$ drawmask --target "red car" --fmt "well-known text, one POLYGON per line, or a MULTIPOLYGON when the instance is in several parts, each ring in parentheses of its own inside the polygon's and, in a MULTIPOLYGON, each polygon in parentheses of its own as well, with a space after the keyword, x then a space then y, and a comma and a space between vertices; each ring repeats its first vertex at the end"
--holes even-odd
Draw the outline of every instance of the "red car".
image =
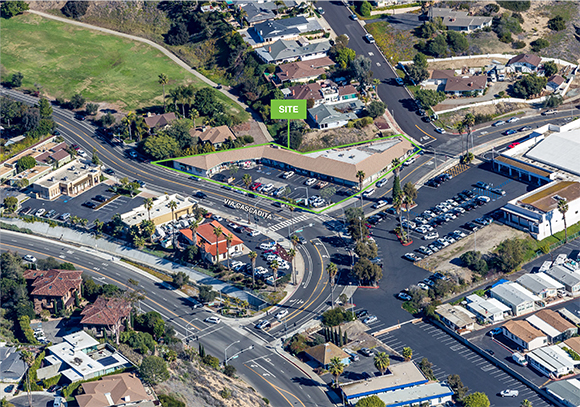
POLYGON ((508 147, 510 149, 514 148, 515 147, 521 143, 518 142, 513 142, 515 143, 511 143, 508 147))
POLYGON ((76 144, 72 144, 71 147, 77 151, 80 150, 80 146, 76 144))
POLYGON ((250 190, 254 191, 262 185, 261 183, 257 182, 253 183, 250 187, 250 190))

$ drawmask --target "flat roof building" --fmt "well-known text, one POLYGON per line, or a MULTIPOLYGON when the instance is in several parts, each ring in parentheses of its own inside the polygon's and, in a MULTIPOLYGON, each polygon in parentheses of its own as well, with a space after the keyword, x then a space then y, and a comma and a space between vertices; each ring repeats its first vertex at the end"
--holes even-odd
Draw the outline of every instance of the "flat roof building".
POLYGON ((442 304, 436 308, 435 312, 447 326, 460 333, 465 333, 470 332, 474 329, 476 316, 472 313, 461 306, 448 304, 442 304))
POLYGON ((173 216, 177 219, 182 215, 191 213, 193 206, 197 204, 196 200, 190 197, 184 197, 177 194, 171 195, 162 195, 154 199, 152 208, 148 211, 144 204, 135 208, 128 212, 121 214, 121 218, 124 224, 128 227, 135 225, 139 225, 143 220, 149 220, 149 213, 151 216, 151 220, 156 225, 164 224, 173 220, 173 216), (172 201, 176 203, 177 205, 173 212, 169 206, 172 201))
POLYGON ((539 348, 548 344, 547 336, 541 331, 533 327, 529 322, 520 320, 512 320, 505 323, 502 327, 503 334, 522 348, 528 350, 539 348))
POLYGON ((562 349, 556 345, 552 345, 533 350, 526 355, 526 357, 531 367, 548 377, 554 379, 564 376, 574 371, 574 367, 580 363, 580 361, 575 361, 562 349))
POLYGON ((580 160, 577 159, 577 152, 580 151, 580 130, 577 129, 568 131, 555 133, 551 134, 524 155, 528 158, 546 164, 552 167, 557 168, 580 177, 580 160))
POLYGON ((504 319, 505 314, 509 312, 510 308, 494 298, 486 299, 475 294, 472 294, 466 297, 467 305, 466 303, 466 308, 475 314, 478 320, 483 323, 494 323, 505 320, 504 319))
POLYGON ((535 301, 539 301, 541 299, 516 282, 507 282, 502 284, 497 285, 490 290, 490 296, 497 299, 509 307, 510 307, 514 316, 518 316, 535 311, 535 301))
POLYGON ((550 382, 545 388, 547 392, 553 396, 557 399, 564 405, 568 407, 580 407, 580 380, 576 379, 570 379, 564 380, 550 382))
POLYGON ((538 273, 532 274, 524 274, 515 281, 534 294, 543 299, 557 296, 557 290, 566 288, 560 283, 548 275, 542 272, 538 273))
POLYGON ((564 285, 567 291, 574 295, 578 295, 580 292, 580 273, 569 269, 560 265, 555 265, 545 272, 547 274, 564 285))
POLYGON ((548 335, 549 340, 553 343, 560 342, 571 337, 577 333, 578 329, 576 326, 565 319, 556 311, 549 309, 543 309, 526 319, 533 325, 548 335))
POLYGON ((39 179, 32 184, 32 191, 40 198, 49 200, 53 200, 62 195, 74 196, 78 195, 100 183, 101 171, 99 167, 91 163, 81 163, 78 159, 70 162, 64 166, 39 179))
POLYGON ((202 177, 211 177, 220 172, 230 168, 230 164, 243 163, 248 161, 259 162, 265 165, 286 170, 292 170, 299 174, 317 178, 348 186, 359 186, 359 181, 356 175, 358 171, 363 171, 367 177, 363 182, 363 188, 383 175, 390 169, 390 164, 394 158, 403 158, 409 155, 415 147, 405 137, 393 137, 369 143, 351 147, 329 149, 303 154, 274 145, 263 145, 231 150, 180 158, 172 160, 173 168, 202 177))
MULTIPOLYGON (((539 241, 564 229, 564 221, 563 216, 558 209, 558 203, 561 199, 566 201, 569 209, 565 216, 568 226, 572 225, 580 221, 580 182, 572 181, 554 181, 508 202, 502 209, 506 214, 504 218, 507 224, 528 230, 531 235, 539 241)), ((570 145, 568 149, 574 149, 570 145)))

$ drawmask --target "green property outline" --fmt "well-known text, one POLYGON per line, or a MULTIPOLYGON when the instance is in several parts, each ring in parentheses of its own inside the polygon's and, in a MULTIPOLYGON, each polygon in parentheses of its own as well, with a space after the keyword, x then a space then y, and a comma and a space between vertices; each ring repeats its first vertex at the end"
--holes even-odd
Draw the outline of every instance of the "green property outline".
MULTIPOLYGON (((326 148, 306 152, 302 152, 288 148, 273 142, 246 146, 228 150, 226 151, 232 151, 263 146, 274 145, 280 148, 298 153, 303 155, 331 149, 335 149, 359 145, 366 144, 376 141, 382 141, 396 137, 402 137, 413 145, 418 150, 404 160, 396 167, 392 168, 382 176, 357 193, 333 204, 319 210, 316 210, 298 205, 266 195, 252 191, 254 195, 287 205, 298 209, 316 214, 320 214, 346 201, 363 193, 389 174, 396 169, 400 167, 407 161, 419 154, 423 149, 410 138, 403 134, 398 134, 387 136, 364 141, 326 148)), ((247 190, 230 184, 199 176, 180 170, 162 165, 164 162, 177 160, 185 158, 214 154, 222 151, 217 151, 213 152, 198 154, 154 161, 150 163, 161 168, 167 169, 181 173, 185 175, 191 176, 220 185, 248 193, 247 190)))

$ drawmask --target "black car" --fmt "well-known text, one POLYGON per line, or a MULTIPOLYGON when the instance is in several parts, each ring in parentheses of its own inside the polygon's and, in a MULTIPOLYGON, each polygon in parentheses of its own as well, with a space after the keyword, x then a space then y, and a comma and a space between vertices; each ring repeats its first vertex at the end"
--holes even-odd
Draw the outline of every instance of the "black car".
POLYGON ((144 184, 146 183, 140 180, 134 180, 133 183, 136 183, 140 185, 140 187, 143 187, 141 188, 145 187, 146 184, 144 184))
POLYGON ((434 188, 438 188, 440 185, 440 183, 439 183, 432 179, 433 180, 429 180, 426 184, 426 185, 434 188))
POLYGON ((53 135, 58 136, 61 134, 59 130, 54 130, 53 135))
POLYGON ((424 116, 422 119, 424 122, 429 123, 431 122, 431 118, 428 116, 424 116))
POLYGON ((99 202, 105 202, 109 199, 108 198, 101 195, 98 195, 93 198, 93 199, 99 202))
POLYGON ((198 198, 203 199, 207 198, 207 194, 204 193, 200 191, 198 191, 193 195, 198 198))
POLYGON ((496 353, 492 350, 490 349, 486 349, 484 350, 490 354, 490 355, 494 355, 496 353))
POLYGON ((85 116, 81 114, 76 114, 75 116, 75 120, 76 119, 80 121, 84 121, 86 120, 86 116, 85 116))
POLYGON ((87 207, 91 209, 92 209, 96 208, 97 204, 93 203, 95 202, 88 201, 84 203, 83 206, 87 207))
POLYGON ((386 214, 390 214, 395 215, 397 213, 395 208, 391 208, 393 207, 389 208, 385 211, 386 214))
POLYGON ((480 229, 480 226, 472 222, 469 222, 462 226, 463 228, 471 231, 475 231, 480 229))
POLYGON ((114 175, 115 173, 115 171, 113 169, 109 168, 108 168, 103 171, 103 172, 109 175, 114 175))
POLYGON ((355 313, 355 314, 357 318, 363 318, 367 316, 368 315, 368 311, 366 310, 360 310, 355 313))
POLYGON ((463 190, 462 193, 466 195, 468 198, 472 198, 474 195, 474 193, 470 190, 463 190))
POLYGON ((375 225, 381 221, 381 217, 380 219, 379 217, 375 215, 370 217, 367 220, 371 225, 375 225))
POLYGON ((369 357, 373 355, 373 351, 367 348, 361 348, 360 351, 363 355, 369 357))

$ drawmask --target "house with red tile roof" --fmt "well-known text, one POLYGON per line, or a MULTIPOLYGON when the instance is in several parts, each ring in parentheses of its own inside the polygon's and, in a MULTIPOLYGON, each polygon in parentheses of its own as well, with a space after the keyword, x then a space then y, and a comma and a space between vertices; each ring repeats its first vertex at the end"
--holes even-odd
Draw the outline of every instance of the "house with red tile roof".
POLYGON ((35 312, 40 313, 44 308, 53 313, 70 308, 74 306, 76 294, 80 295, 82 281, 81 276, 83 271, 78 271, 51 269, 53 270, 28 270, 24 273, 24 277, 29 285, 30 295, 33 300, 35 312))
POLYGON ((226 237, 231 234, 232 240, 229 246, 230 257, 234 253, 241 253, 243 249, 243 241, 218 222, 214 221, 200 225, 196 230, 196 234, 195 241, 191 229, 181 229, 180 232, 182 237, 190 244, 196 244, 202 252, 202 256, 209 262, 216 263, 219 255, 219 262, 227 260, 228 243, 226 237), (218 238, 214 232, 217 228, 221 228, 222 233, 218 238))
POLYGON ((150 129, 157 128, 164 128, 170 125, 172 121, 177 119, 176 114, 172 112, 170 113, 166 113, 159 115, 151 115, 145 118, 145 122, 150 129))
POLYGON ((99 380, 81 384, 83 392, 75 397, 77 402, 80 407, 98 407, 121 406, 150 407, 155 406, 154 397, 146 391, 140 379, 133 373, 124 373, 103 377, 99 380))
POLYGON ((113 335, 117 336, 123 329, 124 324, 131 312, 131 305, 127 300, 120 298, 107 298, 100 296, 94 303, 86 306, 81 313, 82 317, 80 322, 84 328, 93 331, 94 334, 101 334, 106 331, 108 335, 113 335))

